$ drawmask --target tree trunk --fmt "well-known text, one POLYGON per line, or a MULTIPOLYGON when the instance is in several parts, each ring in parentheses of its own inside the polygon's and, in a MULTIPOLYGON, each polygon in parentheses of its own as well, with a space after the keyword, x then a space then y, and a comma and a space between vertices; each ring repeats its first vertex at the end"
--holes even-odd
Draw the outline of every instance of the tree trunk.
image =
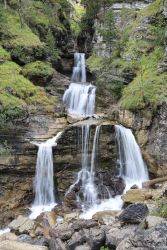
POLYGON ((159 178, 158 178, 144 182, 142 184, 143 189, 144 188, 148 188, 158 183, 164 182, 167 181, 167 176, 159 178))
POLYGON ((4 6, 6 10, 7 8, 7 0, 4 0, 4 6))

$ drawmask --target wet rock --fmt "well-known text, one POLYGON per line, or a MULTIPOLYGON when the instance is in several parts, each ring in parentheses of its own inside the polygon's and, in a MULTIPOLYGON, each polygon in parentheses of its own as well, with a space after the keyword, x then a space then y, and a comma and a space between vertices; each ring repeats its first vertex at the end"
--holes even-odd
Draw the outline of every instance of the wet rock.
POLYGON ((124 209, 122 213, 118 216, 118 220, 122 223, 124 224, 128 223, 133 224, 139 224, 148 214, 148 208, 145 204, 139 203, 137 204, 132 204, 128 206, 128 207, 124 209))
POLYGON ((19 235, 17 239, 18 243, 19 242, 35 245, 44 246, 48 246, 48 240, 46 238, 42 237, 37 237, 37 235, 35 239, 33 236, 33 239, 30 235, 24 234, 20 235, 19 235))
POLYGON ((138 189, 138 186, 136 184, 132 186, 131 189, 138 189))
POLYGON ((141 230, 136 232, 126 239, 125 239, 118 245, 117 250, 125 250, 144 249, 166 249, 167 235, 167 222, 164 222, 157 225, 156 226, 146 230, 141 230))
POLYGON ((64 221, 67 222, 72 221, 70 220, 75 220, 79 219, 79 217, 80 213, 78 212, 72 212, 74 213, 66 214, 64 216, 64 221))
POLYGON ((37 220, 40 224, 44 226, 53 227, 56 223, 56 219, 57 217, 55 212, 53 211, 49 212, 45 212, 38 216, 37 220))

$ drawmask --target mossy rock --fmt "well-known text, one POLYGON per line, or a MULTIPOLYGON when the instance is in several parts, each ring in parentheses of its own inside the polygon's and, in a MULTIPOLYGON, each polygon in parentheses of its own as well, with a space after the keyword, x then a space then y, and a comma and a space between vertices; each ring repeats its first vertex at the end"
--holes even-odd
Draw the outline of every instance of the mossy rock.
POLYGON ((6 123, 11 123, 19 118, 19 120, 27 116, 29 104, 30 105, 38 108, 39 104, 45 111, 49 112, 53 112, 54 103, 55 101, 52 97, 48 97, 46 93, 40 88, 34 85, 31 81, 27 79, 22 75, 20 75, 21 67, 15 63, 9 61, 0 64, 0 127, 4 127, 6 123))
POLYGON ((11 60, 11 58, 10 53, 9 53, 4 49, 0 46, 0 63, 4 63, 3 62, 11 60))
POLYGON ((37 61, 28 64, 24 66, 21 72, 22 74, 36 84, 44 85, 49 81, 52 79, 54 73, 54 69, 48 64, 41 61, 37 61))
POLYGON ((45 48, 40 46, 36 46, 28 47, 18 45, 18 46, 12 48, 12 47, 7 46, 11 54, 12 59, 18 63, 18 64, 23 65, 31 62, 37 59, 45 59, 46 53, 45 48))
POLYGON ((25 23, 21 25, 19 17, 17 13, 12 10, 7 10, 6 13, 7 17, 6 22, 1 26, 3 27, 2 32, 1 30, 2 34, 3 39, 2 39, 1 43, 4 48, 11 53, 11 56, 13 60, 14 60, 21 65, 34 61, 38 59, 44 59, 46 55, 45 46, 45 44, 40 41, 39 37, 32 32, 32 31, 25 23))

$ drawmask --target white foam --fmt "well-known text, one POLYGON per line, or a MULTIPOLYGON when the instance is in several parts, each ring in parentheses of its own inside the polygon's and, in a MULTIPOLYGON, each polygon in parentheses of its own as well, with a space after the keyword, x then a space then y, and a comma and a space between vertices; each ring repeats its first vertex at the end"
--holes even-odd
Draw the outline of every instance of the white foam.
POLYGON ((10 232, 10 228, 6 228, 2 230, 0 230, 0 235, 2 235, 6 233, 9 233, 10 232))
POLYGON ((120 210, 122 208, 123 202, 120 195, 113 198, 112 198, 102 201, 100 204, 92 206, 91 208, 84 212, 80 215, 80 218, 85 219, 91 219, 94 214, 101 211, 110 210, 120 210))
POLYGON ((33 206, 30 208, 31 212, 31 214, 29 216, 30 219, 36 219, 40 214, 44 212, 48 212, 52 210, 57 204, 58 203, 54 203, 47 205, 43 206, 41 205, 37 206, 33 206))

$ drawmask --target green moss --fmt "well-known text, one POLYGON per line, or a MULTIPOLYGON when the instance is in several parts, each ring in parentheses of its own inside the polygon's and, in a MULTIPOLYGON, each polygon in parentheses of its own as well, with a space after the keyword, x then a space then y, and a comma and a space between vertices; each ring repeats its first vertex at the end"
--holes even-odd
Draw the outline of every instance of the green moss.
POLYGON ((25 24, 24 24, 22 28, 21 25, 20 19, 17 13, 11 10, 8 10, 7 15, 8 17, 7 22, 6 26, 7 25, 6 35, 8 35, 12 38, 7 41, 9 47, 12 46, 22 45, 23 46, 30 47, 43 46, 38 37, 33 33, 29 27, 25 24))
POLYGON ((134 111, 138 109, 150 108, 154 111, 157 107, 159 105, 165 101, 167 96, 167 74, 163 73, 164 74, 159 74, 157 71, 157 66, 158 62, 162 60, 163 54, 163 49, 162 49, 158 47, 151 54, 147 56, 143 56, 143 57, 140 63, 140 68, 137 74, 137 77, 124 89, 122 98, 121 99, 121 105, 126 109, 128 109, 134 111))
POLYGON ((20 98, 24 100, 28 97, 35 94, 36 91, 37 93, 36 87, 28 80, 21 75, 19 73, 21 69, 18 65, 13 62, 7 62, 5 63, 0 65, 0 73, 1 71, 0 78, 0 89, 4 91, 5 90, 8 94, 12 93, 14 97, 20 98))
POLYGON ((0 46, 0 63, 11 60, 11 58, 10 53, 9 53, 4 49, 0 46))
POLYGON ((41 42, 37 36, 33 33, 29 27, 25 24, 24 24, 22 28, 21 25, 19 17, 17 13, 11 10, 6 11, 7 18, 8 16, 7 21, 3 30, 3 37, 2 44, 5 48, 11 52, 11 56, 15 59, 21 63, 26 63, 30 62, 34 60, 34 58, 41 58, 45 56, 45 54, 44 43, 41 42))
POLYGON ((156 15, 161 12, 162 12, 163 8, 164 2, 163 0, 157 0, 155 1, 146 8, 144 8, 144 9, 140 11, 140 15, 143 16, 152 16, 156 15))
POLYGON ((54 71, 54 70, 48 63, 40 62, 42 61, 37 61, 28 64, 24 66, 22 70, 22 74, 28 78, 29 79, 33 81, 41 81, 41 80, 45 82, 51 79, 53 75, 54 71))
POLYGON ((1 106, 0 118, 4 121, 11 121, 25 116, 27 112, 28 106, 29 105, 35 105, 39 104, 43 106, 46 110, 52 111, 53 105, 54 103, 52 98, 48 98, 45 92, 39 88, 33 85, 34 84, 20 74, 21 68, 20 66, 13 62, 6 62, 1 64, 0 65, 0 103, 2 107, 1 106))

